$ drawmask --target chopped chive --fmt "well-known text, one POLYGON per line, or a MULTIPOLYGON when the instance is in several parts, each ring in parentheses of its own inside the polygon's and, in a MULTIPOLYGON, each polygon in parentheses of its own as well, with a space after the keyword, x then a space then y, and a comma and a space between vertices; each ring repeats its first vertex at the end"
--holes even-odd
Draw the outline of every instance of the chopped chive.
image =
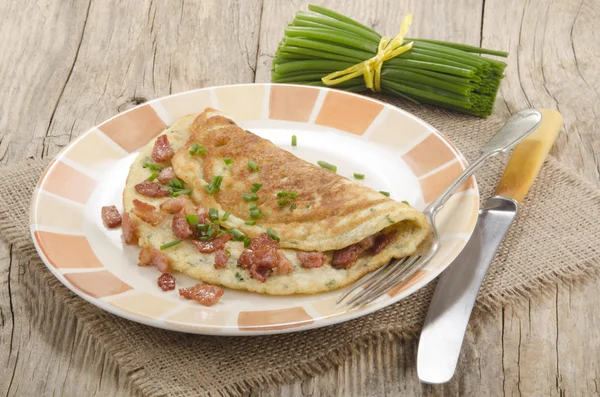
POLYGON ((269 227, 267 230, 267 233, 270 238, 275 241, 278 242, 280 241, 280 239, 277 235, 272 228, 269 227))
POLYGON ((285 207, 288 203, 289 205, 289 199, 285 198, 286 199, 282 199, 278 200, 278 206, 281 208, 285 207))
POLYGON ((175 189, 184 189, 184 183, 181 179, 175 178, 174 178, 169 181, 169 186, 175 189))
POLYGON ((222 217, 221 220, 222 221, 227 221, 227 220, 231 214, 231 212, 229 211, 225 211, 225 212, 222 217))
POLYGON ((290 191, 289 196, 291 199, 294 199, 299 195, 295 192, 291 192, 290 191))
POLYGON ((246 223, 244 224, 249 225, 256 225, 256 221, 250 220, 244 222, 246 223))
POLYGON ((215 229, 213 224, 209 224, 209 225, 206 231, 206 235, 209 239, 213 237, 216 233, 216 229, 215 229))
POLYGON ((257 209, 253 209, 251 210, 250 211, 250 217, 253 219, 257 219, 262 217, 262 216, 261 212, 257 209))
POLYGON ((320 167, 330 170, 334 172, 337 172, 337 166, 321 160, 317 161, 317 162, 320 167))
POLYGON ((231 256, 231 254, 229 250, 225 250, 225 251, 227 255, 227 256, 231 256))
POLYGON ((251 190, 254 193, 258 192, 262 186, 262 184, 260 183, 253 183, 251 190))
POLYGON ((385 191, 379 191, 379 193, 383 194, 385 196, 389 197, 390 195, 390 193, 385 191))
POLYGON ((196 226, 199 231, 206 231, 208 229, 209 225, 208 223, 204 224, 199 224, 196 226))
MULTIPOLYGON (((225 230, 219 228, 217 231, 217 233, 219 236, 222 235, 229 233, 225 230)), ((215 223, 216 225, 216 222, 215 223)))
POLYGON ((282 198, 287 197, 289 193, 286 191, 281 191, 277 193, 277 197, 282 198))
POLYGON ((364 174, 354 173, 353 175, 355 179, 361 180, 365 179, 365 175, 364 174))
POLYGON ((404 200, 402 201, 401 202, 407 205, 410 205, 408 201, 404 200))
POLYGON ((234 237, 234 239, 238 241, 242 241, 246 236, 245 234, 237 229, 233 228, 232 228, 228 230, 234 237))
POLYGON ((209 208, 209 218, 213 221, 217 220, 219 219, 219 215, 218 210, 213 208, 209 208))
POLYGON ((221 222, 217 219, 218 220, 214 220, 213 223, 215 226, 219 227, 220 223, 221 222))
POLYGON ((225 164, 230 165, 234 162, 231 158, 225 158, 224 160, 225 164))
POLYGON ((187 195, 191 194, 191 189, 181 189, 183 190, 172 191, 171 196, 176 197, 180 196, 181 195, 187 195))
POLYGON ((157 164, 153 163, 150 162, 150 158, 146 158, 143 164, 143 168, 147 168, 153 171, 160 172, 163 168, 163 167, 157 164))
POLYGON ((310 209, 311 203, 308 203, 306 206, 307 210, 309 207, 310 209))
POLYGON ((296 209, 296 204, 292 204, 290 207, 290 211, 294 211, 292 210, 296 209))
POLYGON ((199 150, 198 150, 197 154, 202 155, 203 155, 207 154, 207 150, 204 146, 200 146, 199 150))
POLYGON ((151 175, 147 179, 147 180, 152 182, 153 181, 158 177, 158 173, 154 171, 153 171, 151 175))
POLYGON ((198 215, 185 215, 186 218, 188 223, 189 224, 193 226, 197 226, 199 222, 199 220, 198 215))
POLYGON ((292 135, 291 141, 291 145, 295 147, 296 145, 297 147, 297 139, 296 135, 292 135))
POLYGON ((203 186, 209 195, 213 195, 214 194, 220 190, 220 186, 222 182, 223 177, 221 176, 213 176, 209 185, 205 185, 203 186))
POLYGON ((259 168, 259 164, 256 162, 252 160, 249 160, 248 163, 248 167, 254 171, 257 171, 259 168))
POLYGON ((195 155, 198 151, 200 147, 200 146, 197 142, 193 144, 189 151, 190 156, 191 155, 195 155))
POLYGON ((249 209, 252 210, 258 210, 258 208, 257 204, 253 202, 253 203, 250 204, 249 209))
POLYGON ((247 248, 251 243, 251 239, 246 237, 243 241, 244 243, 244 247, 247 248))
POLYGON ((238 281, 244 281, 244 279, 239 272, 237 272, 236 271, 235 276, 238 281))
POLYGON ((180 241, 182 240, 174 240, 160 246, 160 250, 163 250, 174 246, 182 242, 180 241))
POLYGON ((258 200, 258 196, 256 194, 252 193, 244 193, 246 194, 242 194, 242 198, 246 201, 254 201, 258 200))

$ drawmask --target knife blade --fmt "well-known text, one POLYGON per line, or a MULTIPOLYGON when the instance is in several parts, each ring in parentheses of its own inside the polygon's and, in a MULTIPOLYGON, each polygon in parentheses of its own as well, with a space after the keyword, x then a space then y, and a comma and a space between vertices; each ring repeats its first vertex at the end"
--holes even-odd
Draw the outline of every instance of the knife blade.
POLYGON ((445 383, 451 379, 455 371, 468 322, 480 287, 499 247, 517 214, 519 206, 538 174, 562 126, 562 116, 556 110, 542 109, 542 120, 537 129, 533 132, 515 148, 496 190, 495 195, 489 199, 480 210, 475 230, 467 244, 459 255, 440 277, 425 320, 419 342, 417 358, 417 371, 419 379, 424 383, 437 384, 445 383))

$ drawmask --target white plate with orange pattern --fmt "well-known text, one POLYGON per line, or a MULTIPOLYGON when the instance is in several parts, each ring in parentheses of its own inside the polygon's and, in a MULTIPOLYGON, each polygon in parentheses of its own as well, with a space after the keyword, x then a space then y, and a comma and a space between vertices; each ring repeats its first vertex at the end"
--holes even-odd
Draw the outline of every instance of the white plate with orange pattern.
MULTIPOLYGON (((363 183, 379 191, 389 191, 393 200, 407 200, 414 207, 421 210, 440 193, 465 167, 464 158, 448 140, 430 125, 401 109, 367 97, 341 91, 315 87, 275 84, 251 84, 204 88, 156 99, 120 114, 87 131, 63 150, 49 166, 38 183, 32 201, 30 228, 37 250, 49 269, 63 284, 85 300, 116 315, 151 326, 192 333, 220 335, 256 335, 298 331, 330 325, 365 315, 399 301, 427 284, 446 268, 464 247, 474 228, 479 207, 479 193, 473 177, 454 195, 437 216, 438 229, 441 235, 441 250, 425 268, 388 294, 367 306, 352 310, 335 305, 335 301, 347 288, 314 295, 272 296, 226 289, 221 301, 213 307, 205 307, 179 296, 177 291, 162 292, 156 285, 157 273, 154 267, 137 267, 138 247, 123 245, 120 229, 106 230, 100 216, 102 206, 115 204, 122 210, 121 196, 129 168, 141 147, 179 118, 190 113, 201 113, 207 106, 219 109, 232 117, 240 125, 286 149, 291 150, 291 136, 296 134, 298 142, 293 154, 313 163, 323 158, 337 165, 339 174, 351 178, 354 171, 366 175, 363 183)), ((176 275, 178 287, 192 286, 196 281, 182 275, 176 275)))

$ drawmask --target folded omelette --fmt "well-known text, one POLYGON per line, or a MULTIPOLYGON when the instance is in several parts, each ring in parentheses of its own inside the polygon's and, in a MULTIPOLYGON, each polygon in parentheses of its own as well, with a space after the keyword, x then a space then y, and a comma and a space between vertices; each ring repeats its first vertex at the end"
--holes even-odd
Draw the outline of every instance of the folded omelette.
POLYGON ((343 177, 328 169, 306 162, 267 140, 241 128, 232 120, 216 110, 208 108, 203 113, 188 115, 179 120, 142 148, 138 157, 131 166, 123 196, 124 209, 128 215, 123 227, 132 233, 140 246, 161 249, 170 268, 202 281, 231 288, 276 295, 309 294, 340 288, 387 263, 390 259, 411 255, 428 234, 429 226, 423 214, 408 205, 393 200, 376 191, 343 177))

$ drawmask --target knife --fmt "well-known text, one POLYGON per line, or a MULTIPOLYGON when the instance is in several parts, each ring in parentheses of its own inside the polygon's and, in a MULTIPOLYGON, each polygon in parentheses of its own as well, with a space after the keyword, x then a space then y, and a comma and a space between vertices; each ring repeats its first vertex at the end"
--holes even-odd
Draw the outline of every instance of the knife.
POLYGON ((562 126, 562 116, 556 110, 542 109, 542 120, 538 128, 516 146, 494 194, 480 210, 475 230, 467 244, 459 255, 440 277, 425 320, 418 347, 417 364, 418 377, 423 383, 438 384, 445 383, 451 379, 455 371, 466 329, 477 295, 486 273, 499 247, 517 214, 518 208, 538 174, 562 126))

